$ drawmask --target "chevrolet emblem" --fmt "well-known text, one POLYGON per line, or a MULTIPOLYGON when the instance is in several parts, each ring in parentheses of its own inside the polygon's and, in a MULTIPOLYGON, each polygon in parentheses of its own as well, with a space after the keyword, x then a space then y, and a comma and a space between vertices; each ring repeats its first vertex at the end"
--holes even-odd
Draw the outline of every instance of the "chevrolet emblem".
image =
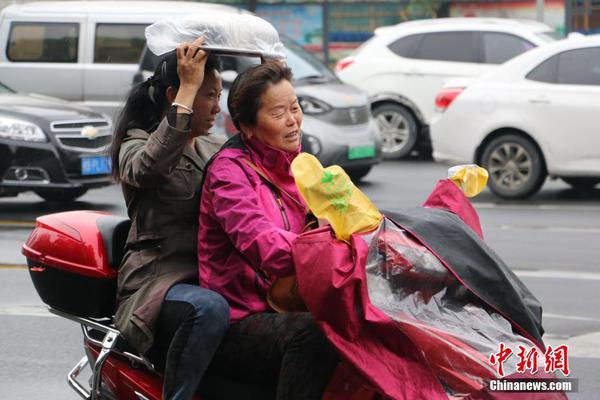
POLYGON ((81 137, 82 136, 88 139, 92 140, 96 138, 98 133, 98 129, 96 127, 89 125, 82 127, 81 133, 81 137))

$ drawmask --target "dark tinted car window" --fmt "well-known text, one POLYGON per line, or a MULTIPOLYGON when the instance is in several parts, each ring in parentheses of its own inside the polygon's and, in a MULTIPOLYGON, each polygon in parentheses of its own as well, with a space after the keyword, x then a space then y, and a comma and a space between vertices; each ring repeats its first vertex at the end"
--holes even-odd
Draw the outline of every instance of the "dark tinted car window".
POLYGON ((8 59, 14 62, 42 62, 65 63, 77 63, 78 47, 79 24, 73 23, 33 23, 17 22, 11 24, 10 31, 9 41, 6 52, 8 59))
MULTIPOLYGON (((219 56, 219 61, 222 67, 222 71, 233 70, 239 73, 245 70, 251 66, 256 65, 260 63, 260 59, 249 57, 219 56)), ((154 72, 159 62, 166 55, 157 56, 152 53, 146 46, 143 51, 140 63, 140 70, 145 71, 154 72)))
POLYGON ((399 39, 388 45, 388 48, 397 55, 406 58, 411 57, 423 35, 418 34, 416 35, 410 35, 399 39))
POLYGON ((477 62, 477 57, 472 32, 439 32, 424 34, 415 52, 411 58, 433 60, 460 62, 468 62, 473 63, 477 62))
POLYGON ((558 76, 557 83, 562 84, 591 85, 600 85, 600 46, 567 51, 559 54, 558 71, 558 76))
POLYGON ((528 41, 510 34, 491 32, 482 32, 483 52, 484 57, 483 62, 490 64, 501 64, 514 57, 522 53, 535 47, 535 45, 528 41))
POLYGON ((541 82, 552 83, 556 83, 557 79, 558 55, 556 55, 541 63, 528 74, 526 76, 527 79, 541 82))
POLYGON ((94 63, 114 63, 137 64, 145 44, 145 31, 146 25, 140 24, 98 24, 96 27, 96 32, 94 54, 94 63))
MULTIPOLYGON (((294 80, 300 80, 307 78, 322 78, 328 80, 336 80, 335 75, 318 59, 291 40, 281 34, 280 39, 284 46, 284 51, 286 55, 286 63, 292 70, 294 80)), ((239 73, 243 72, 248 68, 260 63, 260 59, 255 57, 221 56, 220 59, 223 71, 230 70, 234 70, 239 73)), ((146 47, 140 62, 140 69, 146 71, 154 71, 161 57, 156 56, 146 47)))

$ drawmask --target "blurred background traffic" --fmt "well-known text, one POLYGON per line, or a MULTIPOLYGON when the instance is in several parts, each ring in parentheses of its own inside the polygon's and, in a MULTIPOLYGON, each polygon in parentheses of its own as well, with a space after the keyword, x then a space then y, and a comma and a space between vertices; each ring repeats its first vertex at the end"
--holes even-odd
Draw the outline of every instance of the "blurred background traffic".
MULTIPOLYGON (((109 185, 110 164, 105 152, 110 142, 112 125, 130 85, 150 76, 158 60, 145 46, 144 28, 162 17, 211 12, 254 13, 270 21, 280 32, 306 118, 303 131, 303 149, 316 155, 324 165, 341 164, 356 181, 364 178, 381 159, 402 159, 416 155, 450 165, 476 163, 490 170, 489 189, 500 199, 524 199, 536 193, 548 178, 559 179, 579 191, 589 191, 600 182, 600 136, 595 132, 596 112, 600 98, 600 39, 595 39, 595 25, 600 26, 600 14, 592 0, 582 5, 572 1, 482 2, 412 0, 404 2, 240 2, 122 2, 83 1, 15 3, 3 8, 0 26, 0 71, 2 115, 0 121, 0 197, 10 197, 29 190, 48 200, 74 200, 94 188, 109 185)), ((226 108, 227 87, 238 73, 259 60, 236 57, 223 57, 225 90, 215 132, 230 135, 235 132, 226 108)))

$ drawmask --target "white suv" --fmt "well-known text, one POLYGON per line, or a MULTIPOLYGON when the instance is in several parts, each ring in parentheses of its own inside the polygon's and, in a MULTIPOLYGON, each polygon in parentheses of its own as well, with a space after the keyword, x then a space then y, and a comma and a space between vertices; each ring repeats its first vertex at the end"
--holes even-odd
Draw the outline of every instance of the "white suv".
POLYGON ((434 110, 435 96, 447 80, 452 78, 478 76, 500 64, 530 49, 554 40, 552 29, 543 23, 527 20, 514 20, 494 18, 445 18, 406 22, 393 26, 375 29, 375 36, 358 48, 354 53, 338 62, 336 72, 341 79, 366 91, 371 97, 373 113, 378 122, 382 136, 384 157, 389 158, 401 158, 409 155, 416 146, 426 150, 429 146, 428 125, 434 110))

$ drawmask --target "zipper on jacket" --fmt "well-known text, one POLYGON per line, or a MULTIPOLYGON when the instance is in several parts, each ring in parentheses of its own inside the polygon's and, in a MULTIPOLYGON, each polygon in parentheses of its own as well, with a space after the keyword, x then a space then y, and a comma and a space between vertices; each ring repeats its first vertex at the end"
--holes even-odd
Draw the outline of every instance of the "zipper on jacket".
POLYGON ((282 217, 284 224, 284 228, 288 231, 290 231, 291 227, 285 210, 283 202, 281 197, 277 191, 273 190, 274 196, 275 194, 276 201, 279 206, 282 217))

